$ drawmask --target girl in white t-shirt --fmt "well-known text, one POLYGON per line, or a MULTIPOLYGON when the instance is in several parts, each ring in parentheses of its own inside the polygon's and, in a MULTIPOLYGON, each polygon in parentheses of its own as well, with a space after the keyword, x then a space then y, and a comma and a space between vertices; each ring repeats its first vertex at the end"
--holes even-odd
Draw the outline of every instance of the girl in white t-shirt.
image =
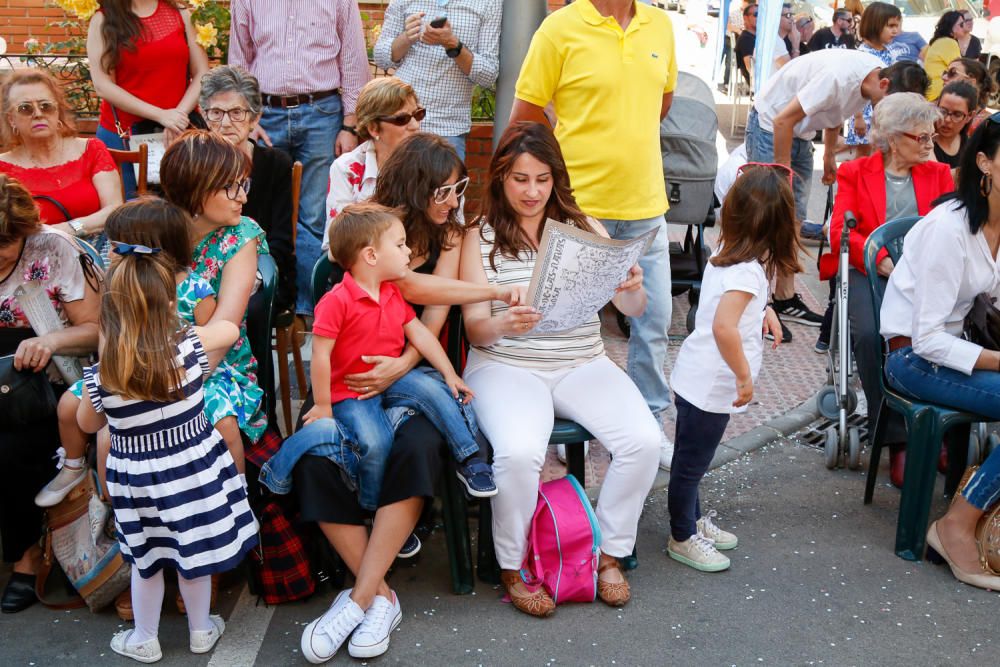
POLYGON ((704 476, 726 429, 731 413, 743 412, 753 396, 753 383, 760 368, 764 333, 773 332, 775 349, 781 341, 781 326, 774 312, 767 305, 769 280, 777 275, 801 272, 790 169, 782 165, 760 165, 751 163, 742 167, 722 207, 720 245, 708 264, 704 274, 694 332, 684 341, 671 376, 677 412, 675 447, 668 490, 671 536, 668 545, 669 557, 701 571, 715 572, 727 569, 731 561, 719 551, 737 547, 736 536, 715 526, 712 511, 703 516, 699 504, 698 485, 704 476))

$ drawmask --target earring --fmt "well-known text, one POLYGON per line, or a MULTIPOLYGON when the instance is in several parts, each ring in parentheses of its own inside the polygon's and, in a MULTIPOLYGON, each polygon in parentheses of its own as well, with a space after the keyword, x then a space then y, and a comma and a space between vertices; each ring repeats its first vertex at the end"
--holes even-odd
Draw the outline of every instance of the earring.
POLYGON ((376 141, 379 141, 380 139, 380 137, 376 135, 373 135, 373 139, 376 141))
POLYGON ((993 184, 993 180, 991 174, 987 173, 983 173, 980 182, 980 194, 984 197, 988 197, 992 191, 993 184))
POLYGON ((15 124, 11 124, 11 129, 13 134, 15 135, 19 134, 19 131, 15 124))

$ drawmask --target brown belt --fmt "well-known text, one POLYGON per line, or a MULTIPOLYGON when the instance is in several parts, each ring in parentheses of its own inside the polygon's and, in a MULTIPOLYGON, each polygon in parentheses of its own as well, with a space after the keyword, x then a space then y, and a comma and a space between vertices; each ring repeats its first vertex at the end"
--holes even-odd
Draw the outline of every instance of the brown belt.
POLYGON ((316 101, 327 98, 339 93, 339 89, 325 91, 286 96, 267 94, 263 94, 264 103, 268 106, 276 108, 293 108, 305 104, 310 104, 316 101))
POLYGON ((892 352, 905 347, 912 347, 912 340, 910 337, 902 336, 896 336, 889 339, 888 344, 890 352, 892 352))

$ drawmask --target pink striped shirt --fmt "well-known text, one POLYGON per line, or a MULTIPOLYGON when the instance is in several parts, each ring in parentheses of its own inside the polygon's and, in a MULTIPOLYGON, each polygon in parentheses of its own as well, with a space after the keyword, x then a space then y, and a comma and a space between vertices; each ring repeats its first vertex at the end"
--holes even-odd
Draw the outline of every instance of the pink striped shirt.
POLYGON ((358 4, 353 0, 233 0, 231 4, 231 38, 228 64, 242 66, 258 78, 262 92, 267 94, 288 95, 312 93, 340 88, 345 114, 354 113, 359 91, 371 76, 358 4))

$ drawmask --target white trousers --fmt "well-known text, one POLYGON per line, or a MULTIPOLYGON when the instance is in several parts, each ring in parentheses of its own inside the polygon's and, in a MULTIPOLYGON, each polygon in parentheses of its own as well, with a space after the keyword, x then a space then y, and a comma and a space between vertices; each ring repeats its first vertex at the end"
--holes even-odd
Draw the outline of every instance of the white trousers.
POLYGON ((605 355, 576 368, 545 371, 523 368, 484 359, 473 351, 464 378, 475 393, 474 406, 480 428, 494 447, 494 478, 499 493, 492 499, 494 539, 497 559, 502 569, 520 569, 525 554, 530 523, 535 508, 540 475, 555 417, 575 421, 592 433, 613 455, 601 492, 596 512, 602 535, 602 552, 615 557, 625 557, 633 551, 639 516, 658 469, 661 429, 637 388, 625 373, 605 355))

